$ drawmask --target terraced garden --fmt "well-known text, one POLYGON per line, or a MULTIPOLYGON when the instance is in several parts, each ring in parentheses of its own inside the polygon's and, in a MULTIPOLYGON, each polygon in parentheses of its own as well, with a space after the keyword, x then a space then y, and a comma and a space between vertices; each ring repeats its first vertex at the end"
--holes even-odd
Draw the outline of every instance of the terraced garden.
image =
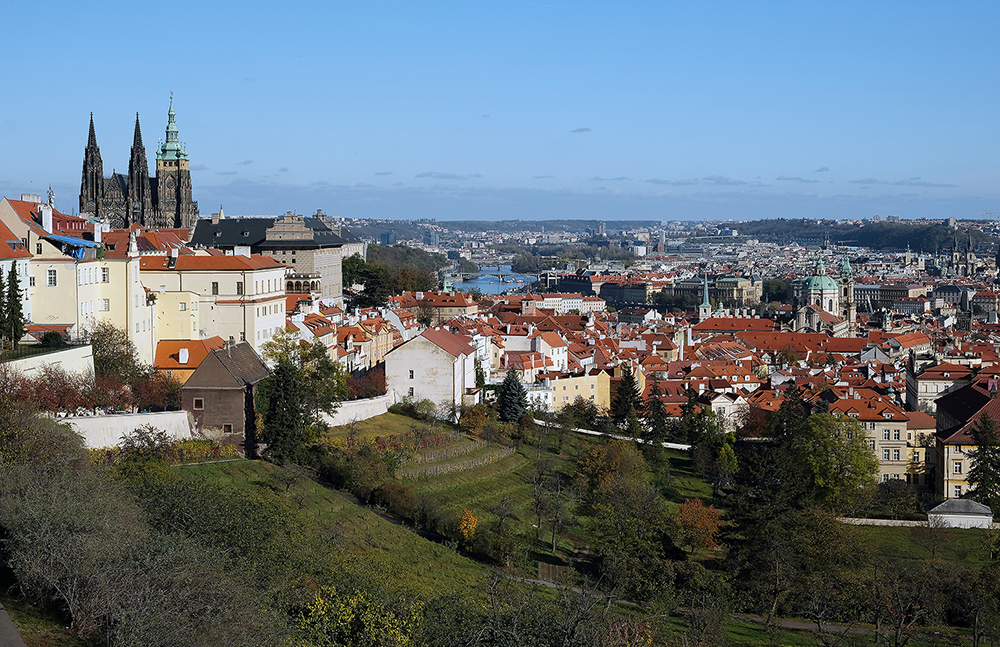
MULTIPOLYGON (((379 417, 331 429, 326 437, 328 442, 351 444, 373 441, 380 449, 397 448, 407 456, 396 472, 396 478, 419 494, 433 498, 443 512, 458 515, 465 509, 472 511, 480 523, 492 527, 499 522, 498 509, 505 508, 515 513, 507 528, 526 536, 535 536, 537 520, 534 510, 534 483, 540 477, 559 478, 565 488, 574 480, 576 459, 590 446, 604 441, 598 437, 565 434, 561 443, 556 444, 554 432, 549 432, 549 445, 542 452, 530 444, 518 448, 506 447, 467 437, 450 426, 439 423, 433 427, 405 416, 390 413, 379 417)), ((674 507, 685 499, 698 497, 711 502, 711 487, 695 474, 693 462, 683 453, 672 453, 671 500, 670 505, 674 507)), ((569 527, 560 533, 558 552, 567 557, 585 549, 591 538, 591 530, 578 524, 569 527)), ((551 560, 551 546, 543 529, 540 539, 533 548, 536 559, 551 560)), ((557 556, 555 562, 565 563, 557 556)))

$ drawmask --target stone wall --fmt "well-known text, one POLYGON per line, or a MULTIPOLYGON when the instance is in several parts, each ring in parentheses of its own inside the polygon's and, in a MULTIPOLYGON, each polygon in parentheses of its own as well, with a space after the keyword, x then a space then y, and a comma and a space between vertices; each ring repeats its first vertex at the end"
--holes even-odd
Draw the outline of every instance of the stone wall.
POLYGON ((188 414, 184 411, 97 416, 68 417, 62 420, 72 426, 74 430, 84 438, 86 447, 91 448, 110 447, 118 444, 122 435, 144 425, 151 425, 166 432, 169 436, 175 439, 192 438, 192 432, 188 414))
POLYGON ((56 366, 70 373, 93 372, 94 368, 92 346, 88 344, 83 346, 73 346, 60 350, 10 361, 6 365, 31 378, 37 371, 46 366, 56 366))
POLYGON ((347 425, 354 420, 361 421, 387 413, 388 407, 397 401, 395 393, 391 388, 387 394, 373 398, 343 402, 334 416, 324 416, 324 421, 331 426, 347 425))

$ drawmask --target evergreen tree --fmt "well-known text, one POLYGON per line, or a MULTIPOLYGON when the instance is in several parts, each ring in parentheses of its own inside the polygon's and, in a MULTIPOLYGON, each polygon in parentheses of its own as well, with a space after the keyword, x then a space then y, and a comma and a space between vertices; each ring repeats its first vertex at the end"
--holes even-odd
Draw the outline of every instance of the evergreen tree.
MULTIPOLYGON (((16 262, 12 262, 7 278, 6 295, 4 301, 0 306, 5 313, 2 322, 4 333, 11 336, 12 345, 16 347, 17 343, 25 335, 22 296, 16 271, 16 262)), ((4 287, 0 283, 0 291, 4 287)))
POLYGON ((670 433, 670 424, 662 398, 662 394, 657 381, 653 379, 649 393, 644 405, 644 412, 647 424, 644 440, 655 443, 661 443, 668 440, 670 433))
POLYGON ((8 321, 7 292, 5 280, 2 272, 0 272, 0 340, 5 339, 10 337, 8 321))
POLYGON ((302 387, 298 368, 289 361, 279 361, 272 374, 262 382, 258 397, 258 407, 263 410, 258 437, 260 442, 267 444, 266 454, 280 462, 290 461, 297 462, 304 458, 304 451, 308 438, 306 407, 302 398, 302 387))
POLYGON ((1000 442, 995 424, 988 413, 983 413, 977 424, 970 429, 969 434, 975 442, 975 447, 968 452, 972 465, 967 476, 967 480, 971 487, 969 493, 972 498, 992 508, 996 511, 1000 510, 1000 442))
POLYGON ((629 425, 630 418, 637 417, 637 413, 642 407, 641 395, 635 377, 631 371, 626 369, 623 373, 610 412, 612 420, 619 426, 629 425))
POLYGON ((527 394, 516 371, 509 370, 498 392, 497 404, 499 420, 503 422, 517 422, 527 411, 527 394))

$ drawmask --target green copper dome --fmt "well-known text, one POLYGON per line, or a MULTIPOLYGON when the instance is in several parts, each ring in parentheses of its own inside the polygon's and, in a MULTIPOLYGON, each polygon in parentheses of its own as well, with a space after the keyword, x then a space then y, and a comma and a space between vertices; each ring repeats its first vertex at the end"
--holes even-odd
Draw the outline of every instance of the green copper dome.
POLYGON ((811 291, 832 290, 836 291, 838 288, 837 283, 830 277, 826 275, 825 266, 822 259, 818 259, 816 267, 815 275, 808 278, 806 285, 806 289, 811 291))
POLYGON ((157 150, 157 160, 188 160, 188 154, 185 147, 178 139, 178 129, 175 122, 175 113, 172 104, 172 93, 168 113, 168 124, 166 128, 166 139, 157 150))
POLYGON ((837 284, 831 277, 823 275, 811 276, 807 281, 806 286, 807 290, 837 290, 838 288, 837 284))

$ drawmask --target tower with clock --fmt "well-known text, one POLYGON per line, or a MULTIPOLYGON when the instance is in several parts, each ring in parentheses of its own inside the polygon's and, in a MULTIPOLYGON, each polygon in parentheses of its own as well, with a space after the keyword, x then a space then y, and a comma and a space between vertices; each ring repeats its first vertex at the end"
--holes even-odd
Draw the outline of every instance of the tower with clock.
POLYGON ((156 152, 156 177, 150 177, 137 113, 134 137, 127 175, 113 172, 110 178, 103 177, 103 165, 96 137, 92 113, 88 141, 85 151, 79 203, 81 214, 89 214, 107 222, 114 228, 125 228, 135 224, 150 228, 192 228, 199 217, 198 205, 193 199, 188 153, 185 146, 179 139, 171 95, 165 141, 161 141, 156 152))

